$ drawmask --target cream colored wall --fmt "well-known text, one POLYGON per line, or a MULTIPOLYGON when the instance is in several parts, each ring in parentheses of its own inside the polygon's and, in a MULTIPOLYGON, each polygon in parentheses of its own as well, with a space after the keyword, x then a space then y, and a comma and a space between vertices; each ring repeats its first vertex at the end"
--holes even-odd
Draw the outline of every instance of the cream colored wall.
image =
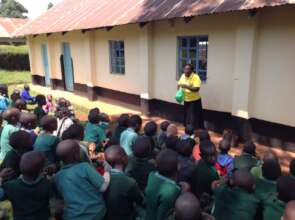
POLYGON ((257 118, 273 122, 281 123, 286 125, 295 126, 295 103, 294 99, 295 89, 294 82, 295 84, 295 20, 294 7, 270 9, 263 11, 260 18, 258 43, 257 44, 257 56, 255 73, 252 81, 253 93, 254 94, 251 100, 251 116, 257 118))
POLYGON ((38 37, 29 37, 28 39, 28 43, 30 48, 29 53, 30 51, 30 56, 31 70, 32 74, 37 75, 43 76, 45 75, 45 71, 43 65, 42 54, 41 47, 43 43, 47 44, 47 40, 45 36, 40 36, 38 37))
POLYGON ((95 85, 102 87, 120 91, 140 95, 142 86, 145 82, 142 81, 143 76, 140 74, 139 57, 140 53, 139 48, 139 35, 141 30, 138 25, 124 25, 126 26, 115 27, 110 31, 106 31, 105 29, 97 30, 95 33, 96 57, 96 81, 95 85), (109 53, 109 40, 124 40, 125 52, 125 75, 115 74, 111 74, 110 68, 109 53))

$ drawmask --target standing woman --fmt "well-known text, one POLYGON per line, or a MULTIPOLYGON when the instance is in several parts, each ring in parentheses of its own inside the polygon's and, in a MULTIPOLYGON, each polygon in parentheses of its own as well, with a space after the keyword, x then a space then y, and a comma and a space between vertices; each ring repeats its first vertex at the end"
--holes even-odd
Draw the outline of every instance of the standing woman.
POLYGON ((178 83, 178 86, 184 89, 184 96, 185 94, 184 103, 184 126, 190 125, 195 129, 203 129, 204 125, 202 105, 201 97, 199 93, 201 82, 200 78, 197 74, 193 72, 193 68, 191 64, 186 64, 184 67, 184 72, 181 77, 178 83))

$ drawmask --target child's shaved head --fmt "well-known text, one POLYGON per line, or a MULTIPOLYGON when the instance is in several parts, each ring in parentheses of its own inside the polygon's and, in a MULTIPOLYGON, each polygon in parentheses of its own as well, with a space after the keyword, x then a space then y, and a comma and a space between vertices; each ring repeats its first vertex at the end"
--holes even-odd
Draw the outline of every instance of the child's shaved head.
POLYGON ((196 136, 200 138, 199 139, 200 142, 210 140, 210 135, 208 131, 203 129, 202 130, 198 130, 196 133, 196 136))
POLYGON ((194 194, 188 192, 180 195, 176 201, 175 206, 175 219, 178 220, 197 220, 201 219, 201 209, 199 201, 194 194))
POLYGON ((215 145, 210 141, 206 140, 208 141, 202 141, 200 144, 200 153, 203 160, 210 164, 214 165, 216 163, 217 157, 217 153, 215 145))
POLYGON ((173 136, 177 136, 178 134, 178 130, 175 124, 170 124, 167 128, 167 137, 173 136))
POLYGON ((295 201, 290 201, 286 206, 283 217, 282 216, 282 220, 294 220, 295 218, 295 201))
POLYGON ((164 176, 170 177, 174 177, 176 175, 177 171, 178 163, 177 156, 178 156, 176 152, 172 150, 168 149, 164 149, 166 150, 162 150, 157 156, 156 159, 157 169, 160 174, 164 176))
POLYGON ((133 149, 134 156, 140 158, 145 158, 149 156, 150 156, 152 149, 152 143, 149 137, 144 136, 140 136, 138 137, 137 137, 132 147, 133 149))
POLYGON ((124 168, 126 166, 128 162, 128 158, 126 153, 123 148, 117 145, 115 145, 106 149, 105 154, 105 158, 108 163, 113 167, 115 167, 117 165, 123 165, 124 168))
POLYGON ((68 164, 78 162, 80 161, 80 147, 77 141, 73 140, 65 140, 61 142, 60 142, 57 147, 56 153, 58 157, 59 158, 66 164, 68 164))
POLYGON ((56 130, 57 128, 57 120, 56 118, 52 116, 47 115, 45 116, 41 119, 41 126, 45 131, 52 132, 56 130))
POLYGON ((22 112, 20 116, 20 120, 19 120, 22 126, 27 129, 34 129, 36 128, 37 120, 37 116, 35 114, 31 113, 22 112))
POLYGON ((28 132, 24 131, 19 131, 12 133, 10 137, 9 138, 9 143, 12 147, 13 149, 18 150, 29 150, 31 149, 33 144, 31 136, 28 132))
POLYGON ((268 180, 275 181, 282 175, 281 167, 278 161, 279 160, 266 160, 262 165, 262 173, 264 178, 268 180))
POLYGON ((249 192, 253 192, 255 187, 255 182, 254 178, 248 170, 242 169, 240 170, 236 170, 233 174, 233 183, 234 185, 244 189, 248 191, 249 192))
POLYGON ((293 177, 287 176, 281 176, 277 181, 277 186, 278 198, 282 201, 286 203, 290 201, 295 200, 295 180, 293 177))
POLYGON ((19 120, 20 114, 20 113, 19 109, 15 108, 10 108, 6 110, 3 114, 3 118, 10 124, 16 125, 19 120))
POLYGON ((42 152, 36 151, 33 151, 26 153, 21 157, 20 166, 21 173, 26 177, 32 180, 34 180, 39 176, 42 171, 45 164, 45 158, 42 152))
POLYGON ((219 149, 222 154, 227 154, 229 151, 231 147, 231 144, 229 140, 227 139, 222 139, 219 144, 219 149))

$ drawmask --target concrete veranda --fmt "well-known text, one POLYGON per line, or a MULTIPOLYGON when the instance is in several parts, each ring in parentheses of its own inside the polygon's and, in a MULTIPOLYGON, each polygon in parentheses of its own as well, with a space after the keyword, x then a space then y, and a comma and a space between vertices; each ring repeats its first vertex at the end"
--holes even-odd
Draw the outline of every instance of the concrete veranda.
MULTIPOLYGON (((128 105, 125 103, 115 101, 110 99, 100 98, 96 101, 90 101, 86 98, 66 91, 56 90, 36 85, 30 85, 32 92, 36 94, 40 93, 45 95, 50 94, 54 97, 54 99, 58 98, 63 97, 69 100, 73 104, 76 109, 77 106, 76 113, 77 117, 81 120, 87 120, 87 112, 83 112, 79 111, 79 107, 83 108, 84 110, 88 110, 92 108, 98 107, 101 111, 107 113, 114 121, 121 113, 136 114, 140 114, 145 122, 149 120, 153 120, 157 122, 157 124, 161 123, 165 119, 157 117, 148 117, 142 114, 137 106, 128 105)), ((271 148, 267 146, 261 145, 257 145, 257 153, 260 157, 266 152, 271 151, 280 158, 280 162, 282 166, 284 172, 289 172, 289 164, 292 159, 295 158, 295 153, 287 151, 280 149, 280 145, 276 148, 271 148)), ((217 145, 221 139, 221 135, 210 131, 211 138, 213 142, 217 145)), ((231 152, 232 155, 237 155, 241 153, 242 146, 240 143, 239 147, 232 149, 231 152)), ((180 133, 183 133, 184 129, 182 125, 178 123, 175 123, 178 128, 180 133)))

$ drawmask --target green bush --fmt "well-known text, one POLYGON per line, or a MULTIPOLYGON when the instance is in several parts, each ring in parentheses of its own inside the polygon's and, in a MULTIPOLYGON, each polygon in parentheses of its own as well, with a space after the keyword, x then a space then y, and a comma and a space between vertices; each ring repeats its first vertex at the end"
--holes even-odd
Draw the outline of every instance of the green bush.
POLYGON ((30 70, 29 58, 28 54, 11 54, 9 53, 5 54, 1 54, 0 52, 0 69, 9 70, 19 70, 26 71, 30 70))
POLYGON ((24 45, 20 46, 6 45, 0 45, 0 54, 28 54, 28 46, 24 45))

